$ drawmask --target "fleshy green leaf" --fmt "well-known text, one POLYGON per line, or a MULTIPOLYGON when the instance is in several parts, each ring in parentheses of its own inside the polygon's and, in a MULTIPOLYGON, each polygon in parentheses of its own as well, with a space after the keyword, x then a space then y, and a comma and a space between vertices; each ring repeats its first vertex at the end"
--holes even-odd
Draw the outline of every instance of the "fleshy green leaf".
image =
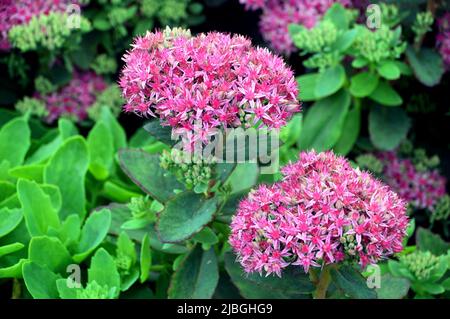
POLYGON ((98 285, 102 286, 106 286, 110 288, 116 288, 117 294, 119 293, 120 289, 120 276, 113 258, 104 248, 100 248, 92 258, 91 261, 90 267, 88 270, 88 281, 91 282, 95 281, 98 285))
POLYGON ((140 282, 143 283, 148 280, 151 265, 152 261, 152 258, 150 246, 150 242, 148 234, 145 234, 142 240, 140 256, 140 282))
POLYGON ((96 123, 96 124, 89 133, 87 139, 87 143, 89 151, 90 157, 90 161, 89 170, 95 178, 99 180, 103 180, 107 179, 110 173, 111 168, 113 164, 114 148, 113 141, 112 137, 108 128, 102 121, 96 123))
POLYGON ((336 27, 336 28, 340 30, 344 30, 348 29, 349 23, 350 22, 345 8, 339 3, 335 3, 328 9, 324 16, 324 19, 331 21, 336 27))
POLYGON ((22 220, 23 217, 22 210, 18 209, 11 209, 4 207, 0 209, 0 238, 8 234, 14 230, 19 224, 22 220))
POLYGON ((315 88, 314 94, 317 99, 323 98, 331 95, 335 93, 344 85, 346 78, 345 70, 342 65, 339 64, 329 68, 319 74, 315 88))
POLYGON ((77 253, 73 257, 74 261, 78 263, 82 261, 100 245, 106 236, 108 232, 109 228, 111 224, 111 212, 107 209, 102 209, 102 210, 94 212, 88 217, 81 231, 80 239, 78 245, 77 249, 77 253))
POLYGON ((401 72, 397 65, 394 61, 388 61, 381 63, 377 68, 379 75, 389 80, 394 80, 400 78, 401 72))
POLYGON ((72 137, 64 142, 50 160, 44 171, 44 181, 49 184, 53 184, 59 187, 62 197, 62 206, 60 214, 61 218, 65 218, 71 214, 76 213, 83 217, 85 216, 86 210, 85 178, 89 164, 89 155, 87 145, 83 138, 79 137, 72 137))
POLYGON ((246 274, 244 272, 233 254, 227 253, 225 256, 225 266, 226 270, 230 276, 231 280, 238 289, 240 293, 244 298, 253 299, 306 299, 311 298, 311 294, 316 287, 311 283, 307 274, 305 274, 302 268, 292 266, 284 269, 281 279, 275 276, 263 276, 258 273, 246 274))
POLYGON ((299 100, 304 102, 313 101, 317 99, 315 95, 315 91, 316 85, 318 81, 319 75, 318 73, 311 73, 313 74, 308 74, 300 76, 296 78, 298 84, 299 90, 299 100))
POLYGON ((170 299, 204 299, 211 298, 216 288, 219 278, 217 261, 215 253, 212 248, 207 251, 203 251, 198 245, 190 253, 182 262, 172 277, 171 283, 168 294, 170 299))
POLYGON ((371 141, 378 149, 385 150, 392 150, 398 146, 406 137, 411 125, 411 121, 404 110, 400 108, 392 108, 374 105, 371 109, 369 115, 369 130, 371 141))
POLYGON ((21 203, 26 224, 30 235, 35 236, 46 235, 50 226, 56 229, 60 227, 60 221, 57 212, 52 204, 50 196, 46 194, 40 186, 33 181, 23 180, 19 180, 18 185, 18 195, 21 203))
POLYGON ((352 110, 349 111, 344 122, 342 133, 339 139, 333 148, 336 153, 343 155, 347 155, 351 151, 353 147, 356 142, 359 135, 361 124, 361 112, 359 106, 355 106, 352 110))
POLYGON ((314 104, 305 116, 301 135, 299 141, 300 150, 314 149, 318 152, 332 148, 338 140, 341 135, 344 122, 348 112, 350 104, 350 96, 348 92, 343 89, 335 94, 319 101, 314 104))
POLYGON ((402 105, 403 101, 400 95, 392 88, 388 82, 380 80, 377 87, 376 88, 369 96, 371 99, 383 105, 388 106, 397 106, 402 105))
POLYGON ((29 247, 29 260, 41 266, 46 266, 50 270, 55 273, 61 273, 65 272, 66 268, 72 261, 72 259, 69 253, 59 239, 46 236, 40 236, 38 237, 33 237, 30 242, 29 247))
POLYGON ((33 262, 28 262, 23 265, 23 277, 27 288, 32 297, 36 299, 55 299, 59 297, 59 294, 56 285, 56 280, 61 278, 60 276, 52 272, 48 267, 39 265, 33 262))
POLYGON ((145 192, 162 203, 164 203, 175 195, 173 190, 178 189, 182 190, 185 187, 172 174, 160 167, 159 155, 151 155, 141 150, 127 149, 119 151, 119 159, 122 169, 131 180, 145 192))
POLYGON ((359 299, 373 299, 377 297, 375 290, 368 288, 367 283, 365 279, 354 267, 345 265, 337 269, 331 269, 331 275, 334 281, 333 281, 339 289, 352 298, 359 299))
POLYGON ((4 246, 0 246, 0 258, 3 256, 13 253, 22 249, 26 246, 21 243, 16 242, 18 243, 9 244, 4 246))
POLYGON ((407 294, 409 290, 410 284, 409 280, 405 278, 394 277, 388 273, 381 276, 380 288, 376 290, 379 299, 400 299, 404 298, 407 294))
POLYGON ((176 141, 172 140, 172 131, 170 127, 166 126, 162 126, 158 120, 154 120, 149 122, 144 126, 144 128, 149 134, 152 137, 159 141, 171 146, 171 145, 175 145, 176 141))
POLYGON ((450 243, 445 242, 438 234, 434 234, 430 231, 424 228, 419 227, 416 233, 416 242, 418 250, 428 251, 437 256, 448 253, 447 252, 450 248, 450 243))
POLYGON ((157 223, 157 227, 160 237, 163 242, 179 242, 189 238, 201 230, 206 225, 212 221, 218 207, 218 202, 217 198, 205 199, 204 195, 200 195, 190 192, 183 192, 167 202, 165 208, 160 215, 157 223))
POLYGON ((361 98, 368 96, 373 93, 373 91, 377 88, 379 80, 378 76, 369 72, 362 72, 355 75, 351 78, 350 92, 353 96, 361 98))
POLYGON ((22 117, 11 120, 0 129, 0 159, 8 161, 11 165, 13 167, 21 165, 23 162, 26 154, 31 144, 30 139, 31 134, 30 129, 26 120, 22 117))
POLYGON ((440 55, 435 51, 431 49, 427 48, 423 48, 417 53, 413 47, 409 46, 406 51, 406 55, 413 70, 418 80, 422 83, 427 86, 434 86, 440 83, 442 77, 444 73, 444 67, 442 59, 440 55))

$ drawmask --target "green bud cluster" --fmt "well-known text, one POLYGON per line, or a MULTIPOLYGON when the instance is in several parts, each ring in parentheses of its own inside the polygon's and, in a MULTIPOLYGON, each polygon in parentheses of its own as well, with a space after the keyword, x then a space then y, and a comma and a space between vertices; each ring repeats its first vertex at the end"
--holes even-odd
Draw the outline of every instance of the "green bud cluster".
POLYGON ((439 264, 440 258, 434 255, 428 251, 423 251, 417 250, 412 253, 407 255, 403 255, 399 257, 399 261, 420 281, 425 281, 429 279, 432 272, 439 264))
POLYGON ((99 54, 95 59, 90 66, 97 74, 112 74, 116 72, 117 68, 117 64, 115 59, 111 57, 106 54, 99 54))
POLYGON ((116 288, 110 288, 107 286, 101 286, 95 281, 88 283, 85 289, 81 289, 76 291, 77 295, 77 299, 114 299, 115 293, 116 288))
POLYGON ((361 169, 368 170, 378 175, 382 173, 383 171, 383 166, 382 162, 373 155, 371 154, 362 154, 364 155, 359 155, 356 159, 357 164, 361 169))
POLYGON ((293 41, 296 46, 300 49, 309 53, 330 52, 330 46, 334 44, 339 34, 338 30, 334 24, 328 20, 324 20, 318 24, 313 28, 309 30, 304 28, 293 36, 293 41))
POLYGON ((149 18, 155 18, 159 20, 162 25, 170 25, 179 24, 184 21, 189 17, 189 14, 200 14, 203 8, 200 3, 194 3, 190 0, 142 0, 140 11, 143 15, 149 18))
POLYGON ((97 95, 96 102, 87 110, 89 118, 95 121, 99 119, 101 112, 102 107, 108 107, 111 111, 113 115, 117 117, 121 111, 121 107, 124 102, 121 93, 120 88, 116 84, 112 84, 99 94, 97 95))
POLYGON ((153 220, 156 216, 155 211, 153 208, 153 203, 149 198, 148 196, 144 197, 135 197, 131 198, 130 203, 127 204, 128 209, 130 210, 133 217, 134 218, 143 218, 149 216, 153 216, 153 220))
POLYGON ((179 180, 185 184, 187 189, 193 189, 199 193, 207 192, 209 182, 213 176, 212 166, 216 163, 211 160, 200 158, 195 155, 191 157, 180 151, 176 150, 172 150, 172 152, 164 151, 160 158, 160 166, 165 169, 173 173, 177 178, 179 180))
POLYGON ((372 63, 378 63, 385 60, 390 60, 399 58, 406 48, 407 43, 400 40, 400 32, 392 30, 386 25, 382 25, 379 29, 372 31, 364 27, 360 28, 358 35, 353 46, 356 56, 364 58, 372 63))
POLYGON ((123 275, 128 275, 133 264, 133 261, 131 257, 127 255, 120 251, 119 250, 115 259, 116 266, 119 272, 123 275))
POLYGON ((426 152, 424 149, 419 148, 414 150, 413 157, 412 159, 415 167, 417 171, 422 172, 424 172, 428 170, 437 168, 440 164, 440 160, 438 156, 436 155, 435 155, 431 157, 427 157, 426 152))
POLYGON ((30 115, 34 115, 40 118, 45 117, 48 115, 48 111, 46 108, 45 104, 41 101, 37 99, 34 98, 24 97, 25 98, 16 103, 15 108, 20 112, 24 114, 28 112, 29 112, 30 115))
POLYGON ((345 253, 350 256, 355 256, 356 252, 357 243, 356 239, 354 235, 345 235, 340 238, 340 241, 343 246, 345 253))
POLYGON ((381 14, 382 18, 382 23, 387 26, 389 27, 393 27, 394 26, 400 22, 399 13, 399 9, 396 5, 392 4, 380 3, 381 14))
POLYGON ((43 14, 32 18, 28 24, 14 26, 10 30, 8 34, 9 39, 13 47, 15 47, 24 52, 32 50, 42 49, 53 50, 61 48, 73 41, 68 41, 72 35, 88 32, 91 28, 90 23, 86 18, 80 16, 80 28, 76 29, 70 28, 68 24, 69 18, 66 13, 52 12, 47 15, 43 14))
POLYGON ((434 22, 434 19, 432 14, 428 11, 424 12, 421 12, 417 13, 416 18, 413 25, 412 26, 412 30, 415 34, 415 40, 414 40, 416 43, 428 32, 432 30, 432 26, 434 22))
POLYGON ((431 215, 431 222, 438 221, 446 221, 450 216, 450 196, 448 195, 444 195, 446 196, 441 197, 437 203, 436 206, 431 215))
POLYGON ((46 78, 42 76, 38 76, 35 80, 35 87, 36 91, 43 95, 46 95, 57 90, 57 86, 52 83, 51 81, 46 78))

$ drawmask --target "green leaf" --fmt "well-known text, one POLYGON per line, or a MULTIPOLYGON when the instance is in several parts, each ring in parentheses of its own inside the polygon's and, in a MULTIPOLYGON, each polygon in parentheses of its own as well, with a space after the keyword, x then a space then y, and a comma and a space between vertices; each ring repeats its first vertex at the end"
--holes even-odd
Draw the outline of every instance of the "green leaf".
POLYGON ((388 273, 381 276, 380 288, 376 290, 379 299, 401 299, 407 296, 410 287, 410 283, 408 279, 403 278, 395 277, 388 273))
POLYGON ((440 83, 442 77, 444 73, 444 67, 443 62, 441 56, 437 52, 432 49, 427 48, 423 48, 417 53, 412 46, 409 46, 406 51, 406 55, 415 75, 420 82, 427 86, 434 86, 440 83))
POLYGON ((8 234, 14 230, 19 224, 22 220, 23 217, 22 210, 18 209, 11 209, 4 207, 0 209, 0 238, 8 234))
POLYGON ((112 113, 109 107, 104 106, 101 109, 99 120, 108 127, 111 137, 112 135, 114 150, 116 153, 118 150, 127 146, 126 134, 123 128, 112 113))
POLYGON ((27 288, 32 297, 36 299, 54 299, 59 298, 59 294, 56 285, 56 280, 61 278, 60 276, 54 273, 49 269, 45 266, 42 266, 32 262, 28 262, 23 265, 23 277, 27 288))
POLYGON ((246 190, 256 185, 258 179, 259 173, 259 168, 257 163, 238 163, 235 169, 229 178, 226 184, 231 186, 232 192, 235 193, 239 192, 243 190, 246 190))
POLYGON ((145 234, 142 240, 140 256, 140 282, 142 283, 146 282, 149 276, 149 274, 152 262, 152 258, 150 246, 150 242, 148 234, 145 234))
POLYGON ((91 283, 95 281, 98 285, 102 286, 106 286, 110 288, 116 288, 117 296, 119 293, 121 284, 120 279, 120 275, 116 267, 115 261, 111 255, 104 249, 100 248, 92 258, 91 261, 90 267, 88 270, 88 281, 91 283))
POLYGON ((450 247, 450 243, 445 242, 438 234, 433 234, 430 230, 420 227, 416 231, 416 244, 418 249, 424 251, 429 251, 433 254, 437 256, 441 255, 446 254, 450 247))
POLYGON ((219 242, 219 240, 217 236, 213 230, 209 227, 205 227, 205 228, 194 236, 193 239, 198 242, 204 244, 209 245, 213 245, 219 242))
POLYGON ((414 282, 412 286, 414 290, 425 292, 429 294, 436 295, 441 294, 445 292, 445 288, 441 285, 436 283, 426 282, 414 282))
POLYGON ((317 99, 323 98, 331 95, 335 93, 344 85, 346 78, 345 70, 342 65, 338 64, 338 65, 329 68, 319 74, 315 88, 314 94, 317 99))
POLYGON ((368 288, 366 280, 354 267, 345 265, 337 269, 331 268, 331 275, 337 287, 344 292, 344 293, 352 298, 359 299, 372 299, 376 298, 376 294, 375 290, 368 288))
POLYGON ((44 179, 45 183, 52 184, 58 186, 61 192, 63 202, 60 214, 61 218, 65 218, 71 214, 76 213, 83 217, 85 216, 86 210, 85 178, 89 164, 89 155, 86 143, 82 137, 72 137, 65 141, 52 157, 44 170, 44 179))
POLYGON ((43 190, 38 184, 32 181, 24 180, 19 180, 18 185, 18 194, 28 230, 31 236, 46 235, 50 226, 56 229, 60 227, 60 221, 57 212, 52 204, 51 198, 43 190))
POLYGON ((319 73, 310 73, 312 74, 308 74, 300 76, 296 78, 299 89, 299 100, 306 102, 316 100, 317 98, 315 95, 316 84, 317 84, 319 76, 319 73))
POLYGON ((11 120, 0 128, 0 159, 8 161, 11 165, 13 167, 21 165, 23 162, 26 154, 31 144, 30 139, 31 134, 30 129, 26 120, 22 117, 11 120))
POLYGON ((292 38, 298 33, 304 30, 305 28, 304 26, 299 24, 292 23, 288 25, 288 31, 291 38, 292 38))
MULTIPOLYGON (((0 181, 0 203, 3 201, 16 193, 16 185, 11 182, 7 181, 0 181)), ((0 206, 1 208, 1 204, 0 206)))
POLYGON ((350 48, 354 42, 358 33, 356 29, 352 29, 344 32, 340 35, 338 37, 336 41, 332 46, 332 51, 337 51, 344 52, 350 48))
POLYGON ((361 68, 365 67, 368 63, 368 60, 364 59, 366 58, 359 57, 357 58, 355 58, 352 62, 352 67, 357 68, 361 68))
POLYGON ((54 154, 64 141, 73 136, 77 135, 78 133, 76 126, 69 120, 64 118, 60 118, 58 122, 58 136, 51 141, 41 146, 26 160, 26 164, 38 164, 43 163, 46 161, 54 154))
POLYGON ((176 141, 172 139, 172 132, 171 127, 166 126, 162 126, 159 121, 160 120, 155 120, 148 122, 144 127, 144 128, 153 138, 170 146, 175 145, 176 141))
POLYGON ((69 279, 57 279, 56 282, 57 289, 59 293, 59 297, 62 299, 77 299, 78 295, 77 291, 82 291, 83 289, 82 287, 78 287, 74 286, 73 287, 69 287, 68 282, 69 279))
POLYGON ((389 80, 395 80, 399 78, 400 78, 401 72, 397 65, 394 61, 388 61, 381 63, 377 68, 379 75, 389 80))
POLYGON ((151 155, 141 150, 125 149, 119 152, 119 159, 121 168, 130 179, 145 192, 162 203, 164 203, 172 197, 175 196, 174 190, 179 189, 184 189, 184 185, 179 182, 172 174, 160 167, 159 155, 151 155))
POLYGON ((204 299, 211 298, 216 288, 219 278, 217 259, 214 250, 212 248, 207 251, 203 251, 198 245, 186 257, 182 262, 172 277, 168 293, 168 297, 172 299, 204 299))
POLYGON ((37 165, 33 164, 31 165, 19 166, 13 167, 15 168, 10 169, 8 173, 12 176, 19 179, 20 178, 31 180, 36 181, 34 182, 42 183, 43 181, 43 177, 44 165, 37 165))
POLYGON ((29 260, 41 266, 46 266, 50 270, 55 273, 62 273, 66 271, 66 267, 73 261, 69 253, 59 239, 46 236, 38 236, 31 239, 29 246, 29 260))
POLYGON ((411 121, 404 110, 400 108, 390 108, 376 105, 371 108, 369 115, 369 128, 370 138, 372 142, 378 149, 385 150, 392 150, 398 146, 406 137, 411 125, 411 121))
POLYGON ((344 122, 348 112, 351 100, 348 91, 342 90, 333 95, 315 103, 307 113, 304 119, 303 127, 299 142, 299 146, 301 150, 314 149, 318 152, 332 148, 336 143, 341 135, 344 122))
POLYGON ((327 10, 325 14, 323 19, 331 21, 336 27, 339 30, 344 30, 348 29, 349 23, 350 22, 345 8, 339 3, 335 3, 327 10))
POLYGON ((314 291, 315 287, 311 282, 301 267, 297 267, 291 266, 283 270, 281 279, 273 275, 268 277, 258 274, 260 273, 245 274, 239 263, 236 262, 236 257, 230 253, 225 254, 225 268, 230 276, 233 283, 239 290, 240 294, 245 298, 252 299, 304 299, 311 298, 311 293, 314 291))
POLYGON ((361 124, 361 111, 359 106, 355 106, 352 110, 349 111, 345 119, 344 124, 342 129, 342 133, 339 139, 333 148, 336 153, 343 155, 347 155, 351 151, 353 147, 356 142, 359 135, 361 124))
POLYGON ((210 199, 205 199, 204 195, 200 195, 190 192, 183 192, 167 202, 165 208, 161 213, 157 222, 157 227, 160 237, 163 242, 179 242, 187 239, 191 237, 212 221, 218 207, 218 199, 214 197, 210 199))
POLYGON ((77 244, 80 237, 81 231, 81 222, 80 218, 77 214, 69 215, 58 230, 57 236, 66 247, 73 247, 77 244))
POLYGON ((0 246, 0 258, 3 256, 14 253, 24 248, 26 246, 21 243, 15 242, 17 243, 9 244, 4 246, 0 246))
POLYGON ((361 98, 368 96, 374 92, 378 85, 379 79, 376 75, 366 71, 357 74, 352 77, 350 87, 350 92, 353 96, 361 98))
POLYGON ((400 95, 392 88, 388 82, 380 80, 377 87, 376 88, 369 96, 371 99, 383 105, 388 106, 397 106, 402 105, 403 101, 400 95))
POLYGON ((85 259, 100 245, 106 236, 110 227, 111 223, 111 214, 110 210, 106 209, 101 209, 103 210, 93 212, 87 219, 81 231, 80 239, 77 248, 77 253, 73 257, 74 261, 78 263, 82 262, 85 259))
POLYGON ((101 121, 96 123, 96 124, 89 133, 87 139, 87 143, 90 156, 90 161, 89 170, 92 174, 97 180, 106 180, 109 176, 113 164, 114 150, 113 139, 107 126, 101 121))

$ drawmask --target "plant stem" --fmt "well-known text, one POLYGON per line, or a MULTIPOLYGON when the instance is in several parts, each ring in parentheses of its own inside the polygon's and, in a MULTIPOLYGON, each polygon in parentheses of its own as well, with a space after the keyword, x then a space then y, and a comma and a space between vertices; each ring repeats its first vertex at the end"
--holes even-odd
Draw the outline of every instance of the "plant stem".
POLYGON ((21 285, 19 281, 20 280, 14 279, 13 281, 12 294, 11 298, 14 299, 20 299, 21 295, 21 285))
POLYGON ((324 266, 320 274, 319 280, 317 284, 316 289, 314 296, 315 299, 325 299, 328 287, 331 281, 331 277, 330 270, 332 267, 332 265, 327 265, 325 266, 324 266))

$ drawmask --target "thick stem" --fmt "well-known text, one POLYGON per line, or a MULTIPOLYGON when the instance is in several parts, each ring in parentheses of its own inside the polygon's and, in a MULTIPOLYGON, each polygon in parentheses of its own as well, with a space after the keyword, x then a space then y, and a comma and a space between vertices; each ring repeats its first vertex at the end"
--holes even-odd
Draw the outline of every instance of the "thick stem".
POLYGON ((13 282, 12 294, 11 298, 14 299, 20 299, 21 293, 21 285, 19 281, 20 280, 14 279, 13 282))
POLYGON ((320 274, 319 280, 316 286, 316 290, 314 296, 315 299, 325 299, 326 297, 327 290, 331 281, 331 277, 330 270, 332 267, 332 265, 328 265, 324 266, 320 274))

